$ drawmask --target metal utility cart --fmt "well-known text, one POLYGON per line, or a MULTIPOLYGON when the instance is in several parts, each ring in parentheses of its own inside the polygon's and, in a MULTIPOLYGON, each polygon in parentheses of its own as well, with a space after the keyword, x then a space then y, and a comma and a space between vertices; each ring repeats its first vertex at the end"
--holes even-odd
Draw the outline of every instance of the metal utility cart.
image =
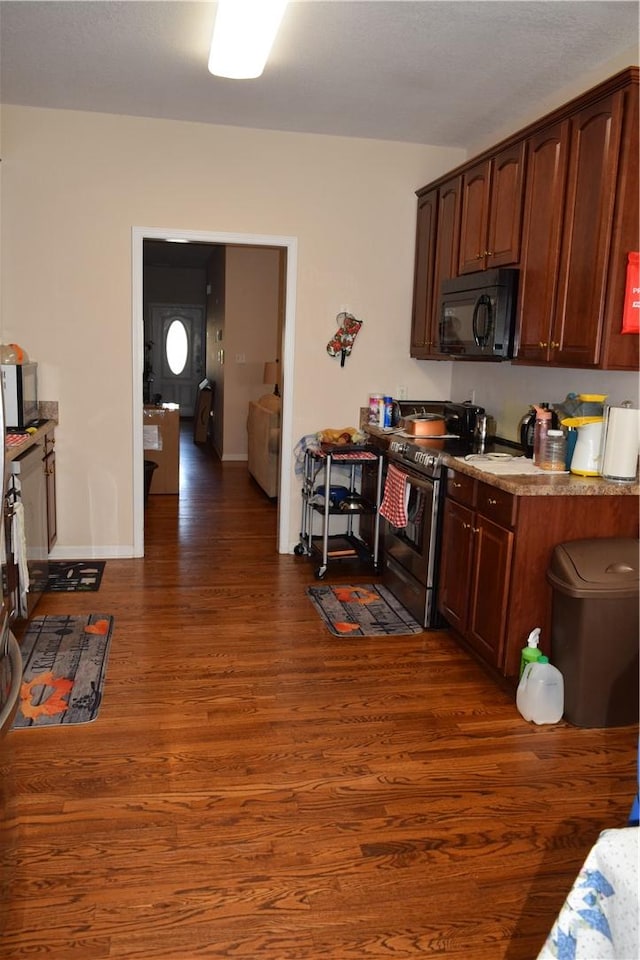
POLYGON ((383 472, 383 454, 369 445, 327 446, 305 451, 302 496, 302 512, 300 541, 293 551, 298 556, 320 555, 321 563, 316 572, 316 578, 321 579, 325 576, 329 561, 355 559, 371 562, 376 572, 379 565, 379 509, 381 501, 383 472), (339 503, 332 496, 332 471, 337 464, 348 469, 348 485, 339 503), (354 533, 354 518, 369 516, 372 520, 371 545, 354 533), (346 533, 330 534, 331 522, 338 516, 346 521, 346 533), (317 514, 321 519, 321 534, 313 535, 313 519, 317 514))

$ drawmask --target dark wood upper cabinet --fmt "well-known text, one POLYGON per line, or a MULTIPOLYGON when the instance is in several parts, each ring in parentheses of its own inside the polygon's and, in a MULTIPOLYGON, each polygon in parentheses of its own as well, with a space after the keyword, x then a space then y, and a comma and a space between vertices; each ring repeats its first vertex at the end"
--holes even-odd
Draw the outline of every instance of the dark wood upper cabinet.
POLYGON ((419 198, 417 216, 411 339, 411 356, 427 356, 431 348, 431 321, 433 292, 434 286, 433 281, 435 262, 435 249, 437 225, 438 197, 438 190, 436 189, 419 198))
POLYGON ((419 196, 418 205, 411 341, 411 356, 420 359, 445 359, 437 351, 437 336, 439 315, 438 302, 442 280, 457 275, 459 234, 461 177, 455 177, 437 188, 419 196))
POLYGON ((569 149, 569 121, 556 124, 532 137, 529 142, 527 181, 522 239, 522 260, 519 279, 517 342, 517 356, 520 361, 547 363, 557 288, 563 210, 569 149))
POLYGON ((460 232, 461 236, 458 274, 473 272, 483 269, 487 246, 487 233, 490 179, 490 161, 485 161, 464 172, 462 179, 462 206, 460 232))
POLYGON ((640 359, 638 335, 621 333, 628 253, 639 250, 638 97, 638 67, 630 67, 534 123, 453 172, 418 191, 418 234, 414 297, 411 356, 427 359, 445 359, 436 352, 439 290, 443 278, 506 265, 520 268, 514 363, 637 371, 640 359))
POLYGON ((637 145, 637 113, 638 85, 589 103, 558 124, 533 138, 530 144, 523 237, 523 250, 518 313, 517 355, 515 362, 540 363, 553 366, 636 369, 638 362, 638 337, 620 335, 625 281, 626 254, 638 246, 638 215, 637 210, 638 154, 631 156, 623 135, 633 124, 637 145), (631 183, 635 184, 634 214, 627 211, 631 183))
POLYGON ((459 275, 496 267, 518 264, 520 256, 525 155, 525 142, 519 142, 512 145, 493 157, 469 168, 462 176, 462 205, 460 235, 460 254, 458 268, 459 275))
POLYGON ((522 213, 526 164, 526 144, 523 140, 500 152, 492 161, 492 180, 488 227, 487 259, 486 264, 487 269, 518 264, 520 260, 520 248, 522 224, 522 213))
POLYGON ((617 93, 578 112, 570 121, 570 156, 564 213, 563 236, 555 314, 549 358, 554 362, 574 366, 598 365, 599 358, 601 322, 604 314, 608 260, 612 234, 622 119, 622 92, 617 93))

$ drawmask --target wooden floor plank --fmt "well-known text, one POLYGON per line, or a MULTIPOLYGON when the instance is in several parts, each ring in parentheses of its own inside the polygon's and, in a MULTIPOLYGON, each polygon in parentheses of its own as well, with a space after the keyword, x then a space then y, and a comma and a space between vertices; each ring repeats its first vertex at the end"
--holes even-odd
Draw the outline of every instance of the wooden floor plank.
MULTIPOLYGON (((635 787, 638 727, 580 730, 564 722, 547 728, 525 723, 506 693, 443 630, 392 638, 336 638, 326 629, 305 593, 315 580, 312 560, 276 554, 277 507, 255 486, 242 463, 221 463, 206 447, 194 445, 187 423, 181 437, 181 496, 151 496, 145 513, 145 559, 108 561, 98 593, 46 594, 37 614, 104 612, 116 616, 103 701, 96 721, 77 727, 13 731, 0 743, 2 827, 0 955, 8 960, 39 956, 52 960, 196 960, 201 957, 252 960, 360 960, 445 955, 449 960, 530 960, 535 957, 588 851, 602 829, 625 825, 635 787)), ((327 582, 375 582, 372 570, 350 563, 329 565, 327 582)))

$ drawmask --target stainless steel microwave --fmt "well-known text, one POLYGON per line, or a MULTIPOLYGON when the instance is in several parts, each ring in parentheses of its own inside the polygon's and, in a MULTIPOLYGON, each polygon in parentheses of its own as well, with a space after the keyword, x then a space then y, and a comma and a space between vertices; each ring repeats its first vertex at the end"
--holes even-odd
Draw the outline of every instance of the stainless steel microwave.
POLYGON ((517 292, 518 270, 499 268, 444 280, 440 291, 438 337, 438 349, 440 353, 458 359, 478 360, 482 359, 503 360, 513 357, 517 292))
POLYGON ((23 430, 38 418, 37 367, 37 362, 26 362, 22 364, 0 364, 0 371, 4 402, 6 427, 23 430))

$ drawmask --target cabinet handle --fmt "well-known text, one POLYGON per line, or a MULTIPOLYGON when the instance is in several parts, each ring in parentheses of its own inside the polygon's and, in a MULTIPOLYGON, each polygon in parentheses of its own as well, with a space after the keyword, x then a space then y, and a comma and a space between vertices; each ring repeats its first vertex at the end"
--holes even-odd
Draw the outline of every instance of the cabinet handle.
POLYGON ((472 532, 475 534, 479 534, 480 530, 479 528, 472 527, 472 532))
POLYGON ((552 341, 550 345, 552 349, 559 349, 560 347, 560 343, 558 342, 554 342, 552 341))
POLYGON ((453 487, 457 488, 461 488, 462 486, 463 485, 459 482, 453 481, 452 484, 453 487))
POLYGON ((490 505, 493 506, 497 505, 498 501, 497 500, 492 498, 488 498, 487 502, 489 506, 490 505))
POLYGON ((483 259, 484 254, 483 253, 479 253, 475 256, 475 260, 479 260, 483 259))
POLYGON ((540 341, 539 343, 539 347, 542 349, 546 349, 548 347, 548 343, 546 342, 540 341))
POLYGON ((493 256, 493 252, 488 250, 485 250, 484 255, 485 257, 489 257, 493 256))

